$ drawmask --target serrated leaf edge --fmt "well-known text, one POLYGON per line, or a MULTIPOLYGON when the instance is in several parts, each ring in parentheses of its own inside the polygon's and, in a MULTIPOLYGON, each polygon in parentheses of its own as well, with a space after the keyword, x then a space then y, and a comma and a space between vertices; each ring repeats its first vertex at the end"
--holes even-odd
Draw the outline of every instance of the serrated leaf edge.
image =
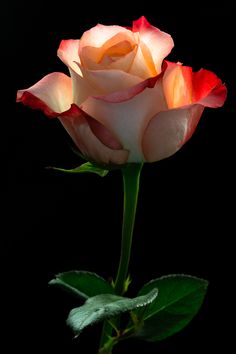
POLYGON ((68 284, 59 278, 65 274, 73 273, 86 275, 87 274, 100 280, 107 284, 109 287, 110 285, 111 293, 108 294, 116 295, 115 294, 115 292, 111 284, 108 282, 102 277, 95 273, 88 271, 83 271, 73 270, 69 270, 71 271, 61 272, 55 275, 55 279, 50 280, 48 284, 51 285, 56 285, 61 286, 68 290, 70 290, 75 294, 77 293, 78 296, 84 298, 85 300, 89 299, 89 296, 88 296, 84 293, 80 291, 74 287, 68 284))
MULTIPOLYGON (((109 319, 113 317, 115 317, 122 313, 130 311, 138 308, 147 306, 148 305, 153 302, 158 295, 158 290, 159 289, 155 288, 148 293, 147 294, 138 296, 139 297, 147 297, 149 294, 148 298, 143 304, 128 306, 123 310, 125 311, 118 311, 118 313, 106 316, 105 318, 95 320, 90 324, 87 326, 93 325, 105 319, 109 319)), ((71 322, 71 318, 76 311, 81 307, 85 305, 87 301, 86 300, 85 304, 79 307, 75 308, 71 310, 67 319, 66 322, 74 331, 78 336, 81 332, 82 332, 85 327, 79 326, 83 328, 79 329, 79 330, 74 328, 73 322, 71 322)), ((125 300, 134 300, 138 297, 134 298, 126 298, 114 295, 117 298, 121 298, 118 300, 113 302, 120 304, 118 303, 120 303, 125 300)), ((103 313, 106 313, 106 307, 110 304, 106 305, 102 308, 98 309, 97 312, 101 311, 101 309, 103 313)), ((88 299, 88 301, 92 299, 93 298, 101 296, 102 294, 101 295, 97 295, 93 297, 88 299)), ((84 321, 88 318, 84 319, 82 323, 86 322, 84 321)), ((113 294, 108 294, 111 295, 113 294)))
MULTIPOLYGON (((152 317, 160 312, 164 309, 168 307, 190 295, 200 288, 202 288, 206 289, 208 285, 208 281, 204 279, 203 279, 193 276, 182 274, 173 274, 169 275, 163 276, 162 277, 155 279, 152 280, 144 285, 144 287, 149 285, 159 280, 170 278, 181 277, 181 276, 184 277, 193 279, 198 280, 203 282, 204 284, 199 285, 194 291, 191 291, 187 293, 182 297, 177 298, 173 301, 172 301, 165 306, 163 306, 156 311, 154 312, 150 315, 146 317, 145 316, 141 318, 144 320, 144 321, 151 317, 152 317)), ((142 287, 141 291, 143 289, 142 287)))

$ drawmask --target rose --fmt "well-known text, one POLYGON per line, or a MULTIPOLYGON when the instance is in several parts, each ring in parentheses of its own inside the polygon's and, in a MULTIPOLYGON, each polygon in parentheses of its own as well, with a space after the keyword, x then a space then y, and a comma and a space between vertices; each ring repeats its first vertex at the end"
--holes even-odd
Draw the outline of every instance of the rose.
POLYGON ((226 99, 226 88, 215 74, 203 69, 194 74, 191 68, 178 64, 163 61, 173 47, 172 38, 167 34, 150 25, 145 18, 141 17, 138 21, 134 21, 132 30, 118 26, 104 26, 99 24, 84 33, 80 40, 63 40, 58 50, 58 57, 68 66, 71 77, 55 72, 46 76, 33 86, 27 89, 18 91, 16 99, 33 108, 42 109, 48 117, 58 117, 82 153, 88 159, 101 164, 123 164, 127 162, 158 161, 175 153, 192 135, 205 107, 221 107, 226 99))

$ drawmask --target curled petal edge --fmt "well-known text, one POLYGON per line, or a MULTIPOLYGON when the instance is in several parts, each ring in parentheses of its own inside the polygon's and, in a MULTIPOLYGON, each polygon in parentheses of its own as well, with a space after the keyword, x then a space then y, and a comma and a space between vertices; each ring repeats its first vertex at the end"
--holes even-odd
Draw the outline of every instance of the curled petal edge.
POLYGON ((93 96, 94 99, 96 99, 111 103, 118 103, 127 101, 131 99, 143 91, 147 88, 153 88, 158 80, 163 76, 165 71, 167 67, 167 64, 164 60, 161 73, 154 77, 149 78, 141 82, 136 85, 129 88, 125 90, 119 91, 109 94, 105 95, 93 96))

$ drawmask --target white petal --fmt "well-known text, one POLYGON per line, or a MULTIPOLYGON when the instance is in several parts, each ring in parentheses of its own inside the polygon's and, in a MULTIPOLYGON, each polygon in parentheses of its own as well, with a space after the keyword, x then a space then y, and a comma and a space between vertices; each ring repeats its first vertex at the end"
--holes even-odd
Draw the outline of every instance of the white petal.
POLYGON ((151 162, 161 160, 170 156, 177 152, 181 147, 192 135, 202 114, 203 108, 201 105, 194 105, 184 109, 177 109, 169 110, 165 112, 161 112, 154 116, 150 121, 144 134, 143 143, 142 142, 145 159, 146 161, 151 162))
POLYGON ((79 62, 80 64, 79 51, 79 47, 80 41, 71 39, 69 40, 62 40, 58 49, 57 53, 58 57, 62 60, 62 62, 70 68, 74 70, 77 74, 82 75, 78 66, 75 62, 79 62))
POLYGON ((85 46, 100 47, 108 40, 119 33, 124 32, 130 32, 130 31, 123 27, 114 25, 110 26, 102 25, 103 24, 99 24, 84 33, 83 34, 80 40, 82 49, 85 46))
POLYGON ((59 118, 64 127, 67 131, 83 155, 89 159, 101 164, 126 164, 128 156, 128 152, 124 150, 114 150, 104 145, 93 133, 90 127, 85 118, 81 114, 73 117, 69 116, 69 117, 64 116, 59 118))
POLYGON ((81 67, 82 74, 84 79, 97 91, 96 95, 103 95, 127 89, 143 81, 142 79, 138 77, 122 71, 113 69, 109 70, 87 70, 81 67))
POLYGON ((53 112, 60 113, 69 109, 71 105, 72 101, 72 87, 71 78, 62 73, 58 72, 53 73, 49 74, 43 78, 38 82, 34 85, 27 89, 19 90, 17 93, 17 101, 23 100, 24 93, 29 93, 35 98, 30 100, 26 98, 25 102, 22 102, 32 107, 43 109, 47 113, 47 107, 53 112), (41 101, 40 103, 37 99, 41 101))
POLYGON ((118 103, 112 103, 104 101, 100 99, 90 98, 82 105, 82 109, 91 116, 100 122, 113 133, 117 140, 121 142, 123 148, 129 151, 129 162, 138 162, 143 160, 144 158, 142 150, 142 143, 143 133, 150 119, 158 112, 167 109, 160 83, 158 81, 154 88, 147 88, 139 94, 127 101, 118 103))
POLYGON ((146 20, 143 15, 142 17, 133 23, 133 31, 139 32, 141 41, 144 42, 149 49, 155 64, 156 70, 158 74, 161 72, 161 68, 163 59, 169 54, 174 45, 173 41, 170 35, 166 33, 161 31, 157 28, 153 26, 146 20))
POLYGON ((93 95, 97 93, 86 80, 83 79, 81 71, 79 65, 76 63, 80 63, 79 52, 79 46, 80 40, 62 40, 57 53, 60 59, 68 66, 72 80, 73 102, 79 105, 86 99, 91 95, 93 95))
POLYGON ((88 97, 99 94, 98 90, 92 86, 90 84, 88 80, 75 72, 71 69, 70 68, 70 73, 72 80, 73 99, 73 103, 77 104, 79 107, 88 97))

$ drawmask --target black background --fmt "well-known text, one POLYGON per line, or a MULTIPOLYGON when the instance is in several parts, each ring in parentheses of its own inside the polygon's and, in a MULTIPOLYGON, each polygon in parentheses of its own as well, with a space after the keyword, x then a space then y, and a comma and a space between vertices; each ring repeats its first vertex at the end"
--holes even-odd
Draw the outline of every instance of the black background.
POLYGON ((122 180, 119 172, 114 172, 102 179, 94 175, 65 175, 45 169, 46 166, 73 167, 81 163, 71 150, 71 141, 57 120, 50 120, 41 113, 14 103, 16 90, 30 86, 50 72, 59 71, 67 73, 67 69, 55 55, 61 39, 80 38, 83 32, 98 23, 129 26, 133 20, 145 15, 150 23, 171 34, 176 44, 168 58, 172 61, 179 61, 198 70, 202 67, 213 71, 225 82, 229 89, 228 99, 224 107, 216 110, 206 109, 193 137, 179 152, 170 158, 144 167, 141 180, 141 187, 130 270, 133 281, 128 295, 134 296, 143 283, 161 275, 173 273, 185 273, 208 279, 210 283, 209 290, 200 312, 190 325, 180 333, 160 343, 153 344, 133 341, 125 342, 114 350, 114 354, 135 352, 168 354, 178 352, 184 353, 214 352, 217 348, 228 353, 229 340, 227 320, 230 307, 231 275, 233 252, 232 240, 235 230, 233 226, 235 191, 233 168, 235 152, 234 144, 235 114, 234 104, 235 88, 232 81, 234 63, 233 8, 226 3, 218 5, 205 2, 184 5, 167 3, 139 4, 122 1, 92 3, 43 1, 39 2, 22 1, 9 4, 6 13, 7 30, 3 40, 5 64, 11 63, 10 68, 4 65, 3 72, 10 76, 6 85, 10 100, 10 114, 7 106, 8 138, 7 153, 9 166, 7 198, 7 228, 4 234, 4 273, 7 277, 3 293, 8 296, 5 305, 9 316, 5 326, 7 334, 8 344, 4 352, 10 353, 14 348, 25 353, 44 352, 61 353, 96 353, 100 326, 85 331, 78 340, 73 340, 71 331, 66 327, 65 320, 70 309, 79 303, 58 289, 49 288, 47 283, 56 273, 73 269, 93 270, 105 278, 115 275, 119 254, 122 208, 122 180))

